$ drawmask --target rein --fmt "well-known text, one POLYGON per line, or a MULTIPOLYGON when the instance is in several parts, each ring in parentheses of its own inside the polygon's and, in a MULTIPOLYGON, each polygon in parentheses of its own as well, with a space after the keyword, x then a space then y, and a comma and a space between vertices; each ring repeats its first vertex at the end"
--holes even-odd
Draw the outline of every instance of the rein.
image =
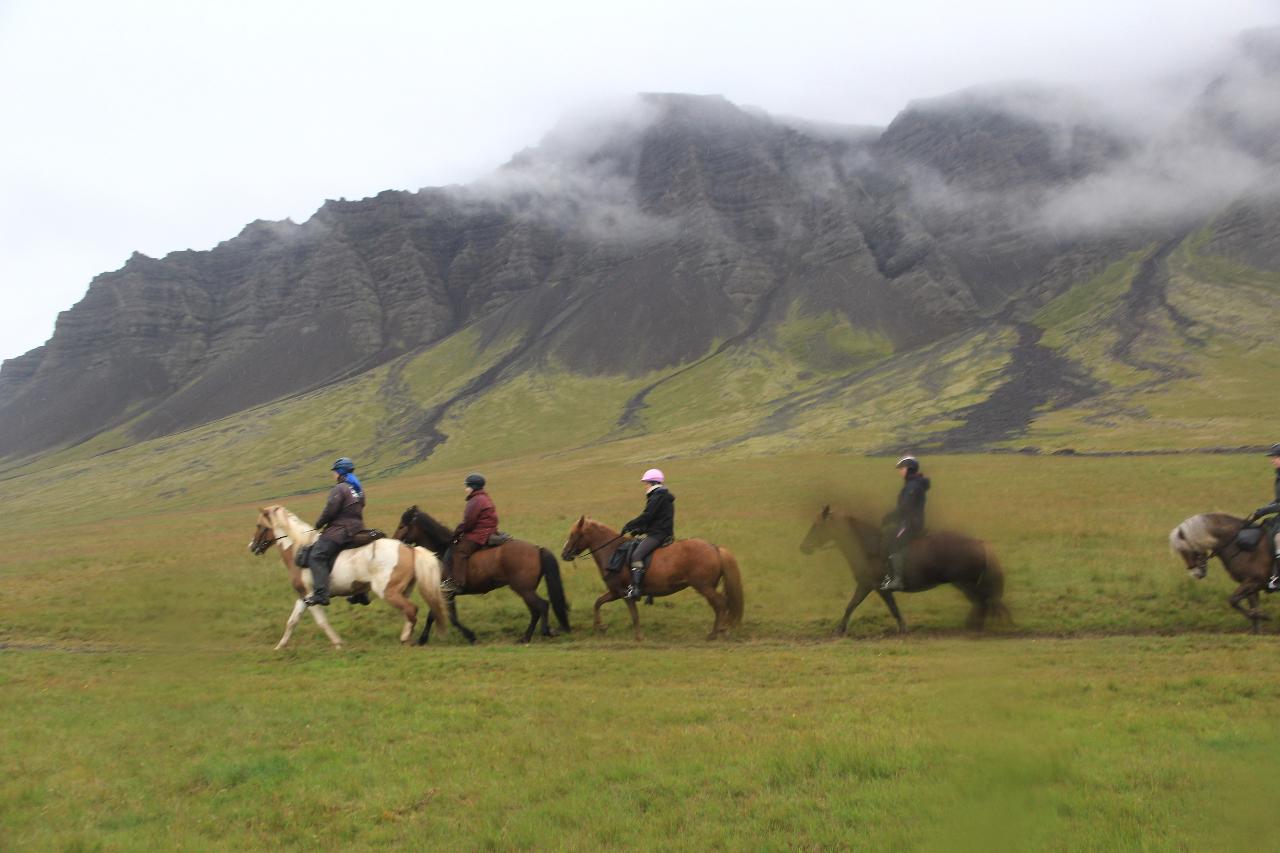
POLYGON ((626 534, 620 534, 607 541, 600 546, 594 549, 580 550, 572 558, 576 561, 579 557, 586 556, 592 556, 607 547, 611 544, 625 537, 626 534))

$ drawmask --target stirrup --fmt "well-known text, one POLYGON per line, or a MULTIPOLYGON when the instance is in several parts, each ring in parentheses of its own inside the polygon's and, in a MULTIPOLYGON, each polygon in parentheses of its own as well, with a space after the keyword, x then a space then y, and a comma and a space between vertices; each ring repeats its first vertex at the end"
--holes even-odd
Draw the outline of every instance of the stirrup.
POLYGON ((882 580, 879 586, 880 591, 901 591, 903 588, 903 582, 891 574, 886 574, 882 580))
POLYGON ((454 596, 460 592, 461 590, 452 578, 444 578, 440 584, 440 589, 450 597, 454 596))
POLYGON ((642 597, 642 592, 636 585, 632 584, 626 588, 623 596, 624 600, 634 601, 642 597))
POLYGON ((1280 575, 1272 575, 1269 579, 1264 589, 1269 593, 1272 593, 1280 591, 1280 575))
POLYGON ((303 599, 304 605, 308 607, 317 606, 328 606, 330 602, 330 598, 326 595, 322 597, 313 592, 313 593, 307 596, 303 599))

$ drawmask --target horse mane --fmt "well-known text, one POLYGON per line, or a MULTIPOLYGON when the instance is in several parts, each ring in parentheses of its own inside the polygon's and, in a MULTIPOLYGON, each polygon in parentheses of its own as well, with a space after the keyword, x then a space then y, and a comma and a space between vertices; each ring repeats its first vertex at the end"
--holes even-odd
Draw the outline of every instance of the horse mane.
POLYGON ((401 525, 407 526, 411 520, 416 519, 422 527, 425 534, 435 540, 442 546, 449 544, 453 537, 453 530, 446 526, 415 505, 403 512, 401 519, 401 525))
POLYGON ((1223 544, 1219 536, 1213 529, 1214 522, 1220 520, 1240 521, 1234 517, 1221 513, 1201 513, 1185 520, 1171 531, 1169 538, 1170 549, 1176 554, 1185 553, 1205 553, 1212 552, 1223 544))
MULTIPOLYGON (((268 515, 274 510, 278 510, 286 516, 286 522, 294 528, 305 531, 309 528, 297 515, 282 505, 275 505, 266 508, 268 515)), ((297 543, 300 546, 307 544, 305 533, 295 537, 291 535, 286 527, 286 536, 299 539, 297 543)))

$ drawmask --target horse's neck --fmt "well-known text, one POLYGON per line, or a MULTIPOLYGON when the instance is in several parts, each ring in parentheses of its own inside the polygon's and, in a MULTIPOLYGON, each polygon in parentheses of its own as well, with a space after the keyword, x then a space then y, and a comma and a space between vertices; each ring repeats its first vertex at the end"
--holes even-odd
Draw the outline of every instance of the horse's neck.
POLYGON ((604 571, 620 545, 621 535, 598 523, 593 528, 593 541, 588 542, 587 546, 600 569, 604 571))
POLYGON ((441 551, 449 545, 452 538, 448 529, 425 513, 419 513, 417 527, 422 541, 418 543, 435 552, 441 551))
MULTIPOLYGON (((277 535, 281 535, 289 540, 288 545, 294 548, 310 545, 318 535, 315 531, 306 530, 301 520, 288 511, 280 512, 282 530, 277 532, 277 535)), ((287 546, 282 539, 280 543, 282 552, 287 546)))

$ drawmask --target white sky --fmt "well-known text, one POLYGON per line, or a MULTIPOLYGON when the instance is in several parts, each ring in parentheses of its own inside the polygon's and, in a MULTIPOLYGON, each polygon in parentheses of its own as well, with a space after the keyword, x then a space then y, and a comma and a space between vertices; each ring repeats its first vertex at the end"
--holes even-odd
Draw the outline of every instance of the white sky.
POLYGON ((1004 0, 904 0, 881 2, 634 0, 548 0, 444 2, 213 0, 78 2, 0 0, 0 318, 0 359, 16 356, 47 340, 57 313, 80 299, 94 274, 118 268, 135 249, 156 257, 185 248, 208 249, 256 218, 306 220, 326 198, 361 198, 381 191, 470 181, 539 139, 561 114, 592 100, 646 91, 714 93, 773 112, 850 123, 886 124, 908 100, 1005 79, 1084 84, 1103 91, 1118 81, 1154 77, 1206 58, 1245 28, 1280 24, 1280 0, 1083 0, 1051 4, 1004 0))

